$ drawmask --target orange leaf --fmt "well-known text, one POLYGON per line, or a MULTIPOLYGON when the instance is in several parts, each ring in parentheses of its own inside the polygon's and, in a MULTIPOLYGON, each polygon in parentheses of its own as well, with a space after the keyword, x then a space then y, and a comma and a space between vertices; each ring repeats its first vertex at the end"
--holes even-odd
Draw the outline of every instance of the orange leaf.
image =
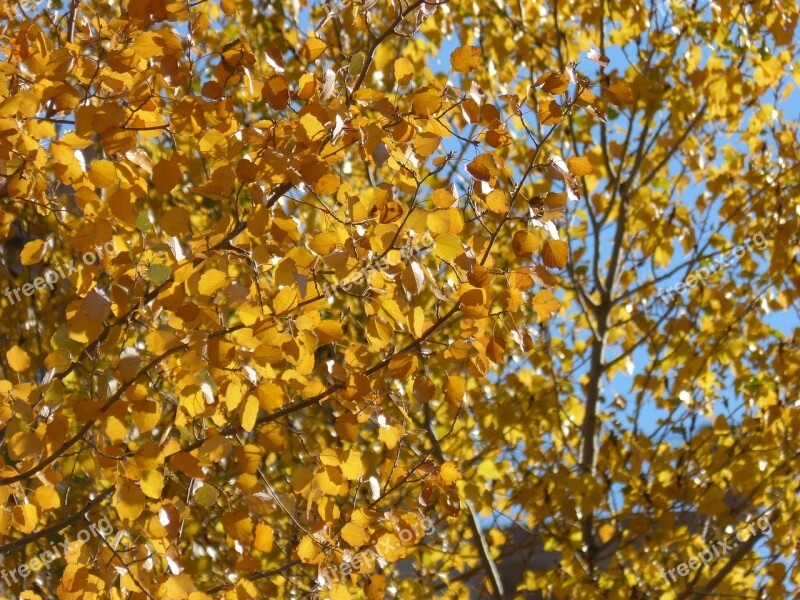
POLYGON ((582 177, 592 172, 592 166, 587 157, 583 156, 575 156, 567 159, 566 163, 570 172, 577 177, 582 177))

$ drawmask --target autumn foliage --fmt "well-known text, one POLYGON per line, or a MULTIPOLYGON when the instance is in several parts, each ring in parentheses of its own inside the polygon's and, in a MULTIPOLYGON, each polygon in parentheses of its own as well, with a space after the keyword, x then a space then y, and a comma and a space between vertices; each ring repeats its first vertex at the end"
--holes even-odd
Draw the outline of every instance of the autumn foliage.
POLYGON ((0 592, 9 598, 467 598, 787 598, 800 583, 796 553, 800 453, 798 294, 800 275, 797 2, 756 0, 738 3, 471 1, 62 0, 3 2, 0 7, 0 563, 0 592), (668 571, 761 516, 771 527, 685 576, 669 577, 668 571), (79 541, 51 564, 21 575, 19 567, 104 516, 114 532, 79 541), (760 232, 764 240, 713 273, 713 260, 760 232))

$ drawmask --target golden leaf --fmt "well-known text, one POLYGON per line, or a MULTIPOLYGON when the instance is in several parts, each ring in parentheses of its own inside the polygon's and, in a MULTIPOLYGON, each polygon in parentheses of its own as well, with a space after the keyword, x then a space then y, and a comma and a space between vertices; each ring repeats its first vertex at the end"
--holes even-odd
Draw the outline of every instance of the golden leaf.
POLYGON ((315 61, 324 52, 327 47, 324 41, 318 38, 312 38, 307 39, 301 51, 301 55, 308 61, 315 61))
POLYGON ((512 249, 517 256, 530 256, 539 249, 539 241, 538 236, 531 232, 526 230, 519 230, 514 233, 512 240, 512 249))
POLYGON ((164 485, 164 480, 163 475, 160 471, 154 470, 149 470, 142 475, 141 482, 141 489, 146 496, 155 499, 160 499, 164 485))
POLYGON ((548 319, 560 309, 561 305, 560 301, 548 290, 541 290, 534 296, 533 303, 534 308, 539 315, 544 319, 548 319))
POLYGON ((259 402, 257 397, 251 394, 246 398, 244 402, 241 420, 242 429, 247 432, 250 432, 254 428, 259 409, 259 402))
POLYGON ((415 73, 413 65, 407 58, 401 57, 394 62, 394 77, 399 86, 404 86, 411 82, 415 73))
POLYGON ((447 487, 462 479, 462 475, 455 463, 448 461, 442 464, 437 475, 437 483, 442 486, 447 487))
POLYGON ((141 515, 144 509, 146 499, 145 495, 135 482, 126 478, 121 478, 117 484, 113 504, 120 518, 124 521, 134 521, 141 515))
POLYGON ((17 529, 24 534, 29 534, 35 529, 39 519, 39 512, 36 506, 32 504, 22 504, 13 507, 11 512, 13 521, 17 529))
POLYGON ((201 295, 210 296, 227 284, 227 275, 218 269, 209 269, 200 277, 198 290, 201 295))
POLYGON ((577 177, 582 177, 592 172, 592 166, 587 157, 583 156, 569 157, 566 162, 570 172, 577 177))
POLYGON ((253 543, 253 547, 258 550, 264 552, 269 552, 273 548, 274 542, 273 528, 271 526, 261 523, 257 523, 255 531, 255 537, 253 543))
POLYGON ((474 46, 462 46, 453 51, 450 58, 451 65, 454 70, 461 73, 467 73, 477 68, 480 64, 482 57, 482 53, 480 47, 474 46))
POLYGON ((11 369, 19 373, 27 370, 31 364, 30 358, 26 351, 21 348, 17 345, 13 345, 6 353, 6 358, 11 369))
POLYGON ((466 386, 466 382, 463 377, 454 375, 448 375, 446 378, 444 390, 446 400, 452 405, 457 407, 461 405, 465 398, 466 386))
POLYGON ((361 525, 351 522, 344 526, 341 531, 341 535, 343 540, 348 543, 351 547, 358 548, 368 543, 370 538, 369 534, 361 525))
POLYGON ((561 240, 550 240, 545 243, 542 252, 542 256, 544 263, 547 267, 553 268, 562 269, 566 266, 568 258, 569 248, 567 243, 561 240))
POLYGON ((321 555, 319 547, 315 541, 310 536, 306 535, 302 537, 302 538, 296 550, 298 558, 304 563, 311 564, 319 562, 321 555))
POLYGON ((39 263, 43 257, 47 248, 44 240, 38 239, 26 243, 20 254, 20 261, 22 265, 33 265, 39 263))

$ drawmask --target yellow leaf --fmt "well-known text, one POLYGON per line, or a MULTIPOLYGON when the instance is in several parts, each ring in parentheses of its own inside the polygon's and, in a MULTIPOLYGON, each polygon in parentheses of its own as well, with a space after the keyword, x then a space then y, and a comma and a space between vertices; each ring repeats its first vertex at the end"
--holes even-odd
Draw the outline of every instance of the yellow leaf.
POLYGON ((544 75, 540 76, 534 84, 535 88, 541 86, 543 91, 551 95, 560 95, 567 91, 569 86, 570 80, 566 74, 550 73, 545 73, 544 75))
POLYGON ((592 166, 587 157, 583 156, 569 157, 566 162, 570 172, 577 177, 582 177, 592 172, 592 166))
POLYGON ((437 476, 437 484, 445 487, 453 485, 457 481, 462 479, 462 475, 456 465, 450 461, 446 461, 441 467, 437 476))
POLYGON ((24 534, 29 534, 35 529, 39 519, 39 515, 37 507, 32 504, 15 505, 12 511, 12 517, 17 529, 24 534))
POLYGON ((613 525, 609 524, 605 524, 600 527, 598 532, 601 540, 604 543, 608 542, 615 534, 615 529, 613 525))
POLYGON ((297 548, 297 553, 298 557, 303 563, 310 564, 317 563, 320 556, 319 546, 309 535, 304 535, 297 548))
POLYGON ((424 332, 425 317, 423 309, 417 306, 414 309, 409 318, 409 323, 412 335, 417 339, 421 338, 424 332))
POLYGON ((147 496, 154 499, 160 499, 164 484, 164 479, 162 473, 156 470, 149 470, 144 473, 141 480, 141 489, 144 493, 147 496))
POLYGON ((44 240, 38 239, 26 243, 20 254, 20 261, 22 265, 31 265, 39 263, 44 256, 46 249, 46 245, 44 240))
POLYGON ((110 188, 118 185, 118 179, 116 167, 111 161, 105 160, 97 160, 92 162, 88 172, 89 179, 96 187, 103 188, 110 188))
POLYGON ((418 91, 412 96, 412 114, 423 117, 428 116, 438 111, 442 103, 442 99, 440 93, 434 89, 429 88, 418 91))
POLYGON ((221 521, 226 534, 231 538, 247 544, 253 543, 253 525, 252 520, 248 514, 242 511, 233 511, 222 517, 221 521))
POLYGON ((337 434, 342 438, 350 442, 354 442, 358 439, 360 428, 360 424, 356 416, 349 412, 345 412, 336 419, 335 428, 337 434))
POLYGON ((414 136, 412 144, 415 152, 421 157, 427 157, 433 154, 438 148, 441 142, 441 138, 437 135, 431 133, 423 132, 414 136))
POLYGON ((419 367, 419 360, 417 356, 409 353, 400 352, 391 357, 389 365, 389 372, 391 376, 397 379, 405 379, 418 371, 419 367))
POLYGON ((315 60, 324 52, 327 47, 324 41, 318 38, 308 38, 305 43, 300 53, 306 60, 311 61, 315 60))
POLYGON ((434 252, 437 257, 443 260, 452 261, 464 254, 464 250, 461 240, 458 236, 451 234, 441 234, 436 237, 435 242, 434 252))
MULTIPOLYGON (((182 575, 168 577, 159 587, 157 597, 161 600, 195 600, 192 597, 196 589, 193 583, 191 576, 187 574, 180 574, 182 575)), ((87 576, 83 574, 84 579, 87 576)), ((85 571, 85 567, 81 568, 85 571)))
POLYGON ((314 481, 318 489, 325 494, 333 496, 340 495, 346 489, 346 485, 343 479, 341 471, 338 467, 330 466, 325 466, 318 471, 314 477, 314 481))
POLYGON ((542 318, 547 319, 549 318, 560 309, 561 305, 560 301, 548 290, 542 290, 536 294, 533 300, 533 305, 535 310, 542 318))
POLYGON ((144 509, 146 499, 145 495, 135 482, 125 478, 118 480, 114 497, 114 505, 120 518, 124 521, 133 521, 139 517, 144 509))
POLYGON ((206 407, 205 398, 201 390, 195 387, 195 391, 188 392, 180 396, 179 404, 191 418, 203 414, 206 407))
POLYGON ((316 89, 316 81, 313 75, 309 73, 304 73, 300 78, 297 85, 298 89, 297 96, 300 100, 307 101, 313 96, 316 89))
POLYGON ((554 287, 558 283, 558 279, 550 273, 544 265, 536 264, 533 270, 533 276, 536 282, 547 287, 554 287))
POLYGON ((25 371, 29 368, 31 363, 30 358, 26 351, 21 348, 17 345, 15 345, 6 352, 6 358, 11 369, 17 372, 21 372, 25 371))
POLYGON ((405 557, 407 553, 407 550, 400 538, 394 533, 387 533, 380 536, 376 545, 382 552, 383 557, 389 562, 392 563, 397 561, 405 557))
POLYGON ((110 315, 112 306, 110 300, 105 297, 95 288, 85 298, 81 305, 81 312, 91 319, 96 322, 102 322, 110 315))
POLYGON ((65 349, 59 349, 52 352, 51 351, 45 359, 45 367, 48 369, 55 369, 55 373, 63 373, 71 364, 71 359, 67 350, 65 349))
POLYGON ((348 543, 351 547, 358 548, 369 542, 370 537, 367 531, 359 524, 352 522, 344 526, 341 531, 341 535, 343 540, 348 543))
POLYGON ((435 191, 431 196, 430 199, 437 208, 451 208, 456 204, 457 200, 449 190, 445 189, 440 189, 435 191))
POLYGON ((405 432, 401 424, 396 426, 384 427, 380 428, 378 432, 378 439, 385 444, 388 449, 394 449, 399 441, 403 436, 405 432))
POLYGON ((394 62, 394 75, 397 85, 404 86, 411 82, 415 73, 413 65, 407 58, 401 57, 394 62))
POLYGON ((531 232, 526 230, 519 230, 514 233, 512 240, 512 249, 517 256, 530 256, 539 249, 539 241, 538 236, 531 232))
POLYGON ((551 240, 546 242, 542 251, 542 256, 545 266, 552 268, 563 269, 567 263, 569 247, 567 243, 561 240, 551 240))
POLYGON ((463 218, 460 211, 456 208, 450 208, 448 209, 437 210, 430 213, 427 218, 427 225, 430 231, 435 234, 457 234, 461 232, 464 226, 463 218))
POLYGON ((564 207, 567 202, 568 195, 565 193, 548 192, 545 196, 544 201, 548 208, 554 209, 558 209, 564 207))
POLYGON ((278 292, 273 301, 273 305, 276 315, 282 315, 287 313, 295 307, 299 303, 300 299, 298 291, 294 288, 284 287, 278 292))
POLYGON ((313 188, 316 193, 322 195, 332 195, 336 193, 341 185, 341 182, 337 176, 330 173, 323 175, 323 176, 313 184, 313 188))
POLYGON ((358 480, 364 476, 365 472, 365 467, 360 453, 352 449, 347 452, 346 459, 341 462, 339 466, 345 478, 352 481, 358 480))
POLYGON ((168 234, 172 236, 177 236, 182 234, 189 230, 190 224, 190 216, 188 211, 181 207, 173 207, 164 213, 158 222, 159 226, 168 234))
POLYGON ((201 153, 213 156, 222 150, 227 144, 227 138, 216 129, 210 129, 201 137, 198 143, 198 148, 201 153))
POLYGON ((43 445, 39 437, 33 431, 21 431, 14 434, 8 442, 8 453, 11 458, 16 461, 31 458, 41 453, 43 449, 43 445))
POLYGON ((446 400, 452 405, 457 407, 461 405, 464 399, 466 387, 466 383, 463 377, 451 375, 446 376, 445 388, 444 388, 446 400))
POLYGON ((436 385, 426 376, 416 377, 413 388, 414 396, 417 401, 421 403, 426 403, 433 397, 436 391, 436 385))
MULTIPOLYGON (((353 597, 348 591, 346 583, 334 583, 328 593, 328 600, 353 600, 353 597)), ((334 569, 337 567, 331 567, 334 569)))
POLYGON ((253 543, 253 547, 257 550, 264 552, 269 552, 272 548, 274 544, 274 536, 272 527, 262 523, 256 525, 254 542, 253 543))
POLYGON ((634 98, 632 92, 628 86, 628 85, 623 82, 617 82, 608 87, 606 90, 610 96, 611 102, 619 106, 626 106, 634 103, 634 98))
POLYGON ((672 257, 672 248, 666 243, 656 247, 654 254, 654 261, 658 266, 663 267, 667 266, 670 262, 672 257))
POLYGON ((198 289, 199 293, 205 296, 211 296, 218 290, 224 286, 227 282, 227 275, 218 269, 210 269, 201 276, 198 289))
POLYGON ((484 288, 477 288, 465 283, 461 289, 459 300, 459 305, 461 310, 465 317, 473 319, 487 318, 489 309, 489 296, 487 292, 484 288))
POLYGON ((365 586, 365 590, 368 600, 383 600, 386 595, 386 576, 382 574, 374 573, 369 575, 365 586))
POLYGON ((255 425, 259 408, 259 402, 256 396, 252 394, 250 394, 245 401, 241 420, 242 428, 247 432, 251 432, 255 425))
POLYGON ((537 114, 539 122, 543 125, 554 125, 560 123, 564 118, 562 110, 559 104, 555 100, 551 100, 548 102, 543 102, 539 107, 537 114))
POLYGON ((159 404, 155 402, 146 400, 134 402, 131 406, 131 415, 134 423, 139 431, 143 433, 147 433, 153 429, 159 421, 161 416, 161 412, 159 404))
POLYGON ((452 69, 461 73, 467 73, 477 68, 480 64, 482 55, 480 47, 474 46, 462 46, 453 51, 450 58, 452 69))
POLYGON ((36 489, 34 496, 34 500, 41 510, 53 510, 58 509, 61 505, 59 495, 55 488, 48 486, 41 486, 36 489))
POLYGON ((483 154, 478 156, 469 163, 466 168, 469 174, 476 179, 487 182, 491 182, 500 172, 494 162, 494 158, 488 154, 483 154))
POLYGON ((489 211, 496 213, 504 213, 508 211, 510 207, 510 199, 508 193, 500 189, 495 189, 486 196, 486 204, 489 211))
POLYGON ((236 5, 234 0, 221 0, 221 7, 226 16, 234 16, 236 13, 236 5))

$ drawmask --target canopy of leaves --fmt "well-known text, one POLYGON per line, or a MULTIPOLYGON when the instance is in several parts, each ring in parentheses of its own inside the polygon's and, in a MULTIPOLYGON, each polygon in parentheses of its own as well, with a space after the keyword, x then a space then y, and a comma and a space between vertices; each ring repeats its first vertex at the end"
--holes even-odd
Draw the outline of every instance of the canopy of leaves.
POLYGON ((790 597, 800 580, 796 553, 800 448, 798 298, 800 279, 797 3, 793 0, 650 2, 442 0, 195 0, 14 0, 0 5, 0 472, 0 540, 1 592, 13 598, 385 598, 469 597, 624 598, 790 597), (673 578, 665 573, 760 517, 767 525, 715 560, 673 578), (18 569, 68 539, 70 551, 25 576, 18 569), (83 539, 77 533, 104 517, 113 531, 83 539))

